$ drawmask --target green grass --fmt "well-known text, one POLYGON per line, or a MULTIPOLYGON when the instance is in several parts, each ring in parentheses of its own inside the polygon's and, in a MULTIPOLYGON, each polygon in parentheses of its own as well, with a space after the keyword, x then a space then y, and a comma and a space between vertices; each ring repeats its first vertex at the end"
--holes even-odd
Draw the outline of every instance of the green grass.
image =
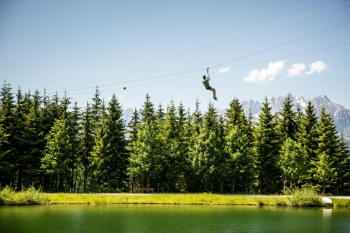
MULTIPOLYGON (((22 205, 45 204, 83 204, 98 205, 121 204, 153 204, 176 205, 240 205, 263 206, 278 206, 301 207, 319 207, 324 206, 320 196, 314 191, 308 188, 292 190, 284 196, 265 196, 243 195, 226 195, 206 193, 196 194, 114 194, 92 193, 88 194, 68 193, 42 193, 34 188, 30 188, 21 192, 16 192, 7 187, 0 191, 0 205, 22 205)), ((334 207, 350 207, 350 200, 337 199, 333 199, 334 207)))
POLYGON ((348 199, 344 199, 332 198, 333 206, 337 208, 340 207, 350 207, 350 200, 348 199))
POLYGON ((266 206, 272 206, 281 205, 278 203, 287 203, 287 197, 270 196, 272 197, 241 196, 210 194, 205 193, 201 194, 159 194, 139 195, 117 194, 119 195, 107 194, 77 194, 58 193, 54 194, 44 194, 49 200, 50 204, 126 204, 170 204, 174 205, 178 204, 191 205, 243 205, 266 206))
POLYGON ((28 205, 43 204, 48 203, 48 199, 40 192, 34 188, 32 187, 20 192, 16 192, 12 189, 10 187, 6 187, 0 191, 0 204, 3 205, 28 205))
POLYGON ((323 204, 321 196, 317 194, 317 193, 313 188, 305 187, 305 188, 289 190, 285 193, 288 195, 288 202, 289 206, 296 207, 318 207, 323 206, 323 204))

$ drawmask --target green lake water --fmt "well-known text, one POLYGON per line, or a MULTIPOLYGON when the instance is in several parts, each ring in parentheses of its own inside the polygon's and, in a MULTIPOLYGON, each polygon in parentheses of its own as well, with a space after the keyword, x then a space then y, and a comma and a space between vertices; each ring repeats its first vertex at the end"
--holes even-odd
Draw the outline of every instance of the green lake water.
POLYGON ((0 207, 0 233, 111 233, 115 232, 126 233, 197 233, 215 232, 230 233, 273 233, 277 232, 294 233, 350 233, 350 209, 323 209, 305 208, 301 209, 287 208, 220 206, 172 206, 150 205, 122 205, 100 206, 76 205, 57 205, 55 206, 5 207, 0 207))

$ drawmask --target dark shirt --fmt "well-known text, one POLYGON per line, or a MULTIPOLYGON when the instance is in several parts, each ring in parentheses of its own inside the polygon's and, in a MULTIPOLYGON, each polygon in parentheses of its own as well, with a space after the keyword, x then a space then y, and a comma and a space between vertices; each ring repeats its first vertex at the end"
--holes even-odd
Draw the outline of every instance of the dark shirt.
POLYGON ((204 86, 205 86, 206 89, 211 89, 211 86, 209 84, 209 80, 205 80, 203 81, 202 81, 204 86))

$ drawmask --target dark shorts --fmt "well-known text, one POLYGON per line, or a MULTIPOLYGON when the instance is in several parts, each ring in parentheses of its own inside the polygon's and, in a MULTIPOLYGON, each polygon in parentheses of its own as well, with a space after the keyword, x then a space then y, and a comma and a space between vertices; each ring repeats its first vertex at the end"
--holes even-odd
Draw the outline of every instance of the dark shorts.
POLYGON ((212 90, 212 88, 213 87, 209 86, 204 87, 208 90, 212 90))

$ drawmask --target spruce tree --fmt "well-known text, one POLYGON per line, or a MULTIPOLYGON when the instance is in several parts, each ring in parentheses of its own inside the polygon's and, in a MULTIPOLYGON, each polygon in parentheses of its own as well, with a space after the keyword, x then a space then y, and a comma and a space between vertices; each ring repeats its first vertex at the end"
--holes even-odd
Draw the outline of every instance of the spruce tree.
POLYGON ((82 115, 82 126, 81 147, 81 161, 83 177, 83 190, 84 192, 88 191, 89 181, 90 176, 91 158, 90 154, 94 145, 93 124, 91 109, 91 108, 88 102, 85 109, 85 110, 82 115))
MULTIPOLYGON (((176 116, 176 109, 174 103, 171 101, 170 105, 167 108, 165 119, 163 124, 160 124, 160 134, 163 146, 162 156, 162 160, 161 164, 162 166, 161 185, 166 192, 175 191, 175 185, 177 169, 178 138, 179 134, 177 127, 176 116)), ((158 112, 157 117, 159 121, 163 118, 160 118, 158 112)))
POLYGON ((297 118, 296 114, 293 110, 293 105, 290 96, 287 96, 284 101, 283 103, 282 110, 280 114, 280 117, 278 126, 281 137, 282 142, 283 142, 288 138, 295 140, 296 136, 297 128, 297 118))
POLYGON ((306 152, 304 148, 301 143, 297 142, 290 138, 287 138, 284 142, 281 148, 279 160, 279 165, 281 169, 282 173, 283 187, 284 191, 287 186, 290 188, 299 187, 305 183, 307 172, 307 159, 306 152))
POLYGON ((189 128, 184 107, 182 103, 178 106, 177 126, 178 136, 178 142, 177 146, 178 150, 177 157, 176 175, 176 179, 175 183, 176 187, 175 190, 183 192, 187 190, 186 175, 187 175, 190 168, 190 164, 188 158, 188 150, 189 140, 188 142, 190 135, 188 134, 190 128, 189 128))
POLYGON ((69 179, 67 179, 71 173, 70 171, 72 164, 72 148, 71 139, 69 135, 68 127, 66 119, 57 119, 54 124, 50 132, 47 136, 47 142, 44 157, 41 158, 41 168, 44 174, 51 175, 54 179, 55 187, 55 191, 69 191, 69 179))
POLYGON ((313 173, 315 168, 313 163, 317 160, 318 138, 317 124, 317 119, 314 108, 311 102, 309 101, 306 108, 305 113, 300 119, 299 128, 297 135, 297 141, 300 142, 304 149, 306 154, 307 165, 306 168, 307 174, 305 182, 311 184, 315 184, 313 177, 313 173))
POLYGON ((337 177, 336 180, 336 193, 337 195, 342 194, 349 194, 350 192, 350 154, 344 139, 343 134, 339 140, 337 151, 336 170, 337 177))
POLYGON ((136 108, 135 109, 132 115, 130 122, 128 123, 127 138, 130 144, 136 140, 137 136, 137 128, 140 123, 139 114, 136 108))
POLYGON ((77 191, 78 185, 79 179, 80 177, 79 172, 80 166, 79 166, 81 159, 82 150, 81 145, 81 140, 80 135, 81 131, 80 118, 80 110, 76 102, 74 104, 73 111, 68 113, 67 124, 68 130, 71 141, 72 147, 72 164, 70 178, 70 191, 74 192, 77 191))
POLYGON ((228 155, 226 163, 226 173, 228 182, 230 185, 230 192, 249 192, 253 190, 255 182, 256 158, 253 152, 252 144, 253 145, 250 125, 246 118, 242 107, 238 100, 234 99, 230 104, 230 108, 226 111, 225 126, 225 151, 228 155))
POLYGON ((99 129, 95 139, 95 144, 92 152, 93 160, 93 165, 95 166, 94 177, 96 190, 101 192, 122 191, 126 191, 127 181, 126 171, 128 163, 128 154, 126 149, 125 128, 122 116, 122 109, 114 94, 107 108, 107 114, 102 119, 102 124, 100 129, 99 129))
POLYGON ((160 137, 159 130, 153 104, 150 100, 149 95, 146 95, 146 100, 143 105, 141 111, 141 123, 138 128, 137 139, 132 146, 135 149, 131 152, 130 159, 130 165, 128 169, 128 173, 131 181, 132 187, 132 191, 136 191, 143 187, 151 187, 159 190, 160 186, 159 179, 161 175, 162 171, 162 166, 161 162, 162 156, 162 141, 160 137))
POLYGON ((337 177, 336 170, 338 158, 338 141, 336 129, 333 120, 330 115, 326 113, 324 108, 322 108, 320 114, 318 128, 318 142, 317 157, 316 161, 313 161, 314 169, 314 177, 317 185, 321 186, 324 192, 336 193, 336 178, 337 177))
POLYGON ((258 161, 259 181, 259 191, 262 193, 275 193, 281 191, 281 184, 280 177, 281 173, 278 164, 279 151, 280 147, 279 140, 279 136, 276 129, 276 122, 274 116, 271 112, 271 107, 266 97, 263 104, 255 132, 255 152, 257 156, 258 161))
POLYGON ((0 127, 3 133, 2 137, 3 139, 2 144, 2 148, 0 160, 0 186, 10 185, 14 185, 15 181, 15 176, 13 175, 15 170, 16 153, 14 145, 15 141, 15 137, 14 130, 16 120, 15 119, 15 107, 14 98, 11 85, 5 82, 4 83, 0 92, 0 127))
POLYGON ((95 93, 93 99, 92 98, 93 102, 91 108, 91 112, 92 122, 94 129, 98 127, 98 123, 99 124, 102 117, 103 105, 104 107, 103 101, 100 97, 101 94, 98 87, 96 87, 95 93))
POLYGON ((204 117, 200 128, 200 132, 194 141, 189 150, 189 154, 192 159, 192 166, 195 174, 199 180, 200 184, 199 191, 218 191, 219 187, 222 186, 223 178, 219 172, 223 162, 224 158, 223 147, 224 143, 220 134, 220 129, 217 114, 215 109, 212 104, 210 104, 207 112, 204 117))
POLYGON ((20 190, 22 189, 22 185, 25 184, 25 180, 27 176, 26 172, 28 169, 27 165, 30 161, 30 157, 28 155, 27 150, 27 146, 25 138, 25 129, 26 131, 25 122, 25 115, 28 114, 29 110, 28 106, 25 106, 22 92, 19 88, 16 96, 17 98, 15 110, 15 119, 14 132, 13 130, 15 140, 14 143, 14 151, 16 155, 16 162, 15 162, 17 181, 17 189, 20 190))
POLYGON ((203 117, 199 107, 200 105, 199 101, 197 99, 195 106, 195 111, 190 116, 190 112, 187 118, 187 123, 188 147, 188 162, 190 165, 190 169, 188 170, 187 179, 187 185, 188 189, 192 192, 196 192, 200 189, 201 183, 201 178, 195 170, 193 164, 194 164, 195 154, 195 153, 190 152, 195 150, 195 147, 197 143, 200 132, 201 124, 203 120, 203 117))

